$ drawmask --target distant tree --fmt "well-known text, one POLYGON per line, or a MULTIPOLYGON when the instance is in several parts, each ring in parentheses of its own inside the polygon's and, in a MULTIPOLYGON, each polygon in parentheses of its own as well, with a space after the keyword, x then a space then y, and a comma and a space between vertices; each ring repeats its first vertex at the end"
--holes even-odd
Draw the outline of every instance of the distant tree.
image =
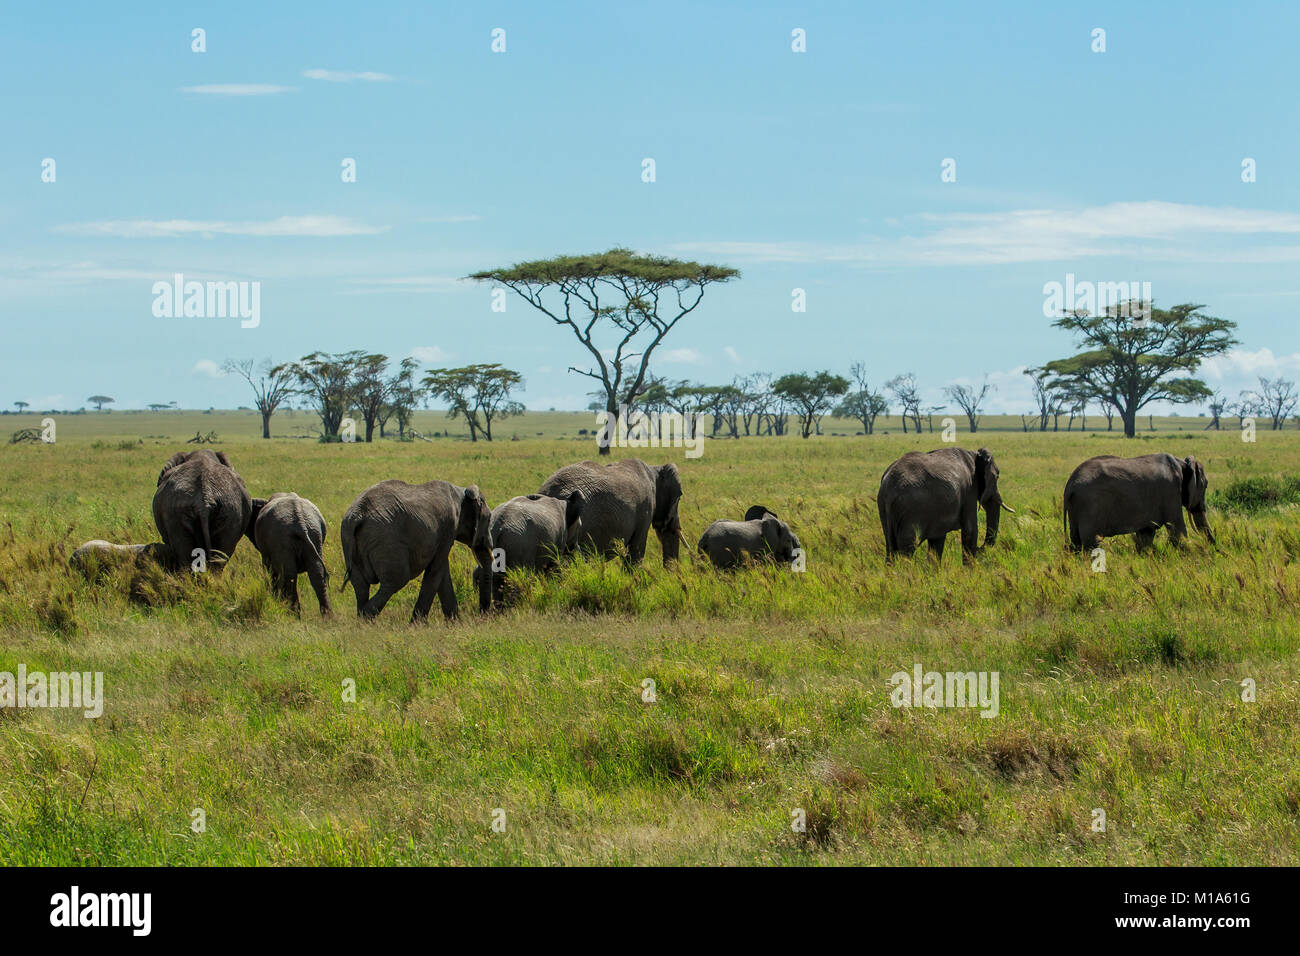
POLYGON ((290 398, 294 391, 295 377, 289 365, 273 365, 268 358, 257 368, 252 359, 241 360, 227 359, 222 367, 225 372, 236 374, 243 378, 254 391, 255 406, 261 415, 263 439, 270 439, 270 421, 276 410, 290 398))
POLYGON ((845 378, 824 370, 814 375, 802 373, 793 373, 781 376, 771 383, 773 392, 786 400, 799 415, 802 438, 807 439, 815 427, 819 426, 820 419, 835 406, 835 399, 847 392, 850 382, 845 378))
POLYGON ((875 421, 880 414, 888 414, 888 403, 882 393, 875 391, 870 387, 865 364, 860 362, 852 364, 850 371, 855 387, 847 393, 834 412, 837 417, 854 419, 861 423, 865 435, 873 434, 875 421))
POLYGON ((1222 393, 1216 390, 1210 397, 1208 403, 1208 408, 1210 413, 1211 421, 1206 425, 1204 430, 1208 430, 1212 428, 1217 431, 1221 426, 1220 420, 1223 413, 1227 407, 1227 403, 1222 393))
POLYGON ((1044 368, 1025 368, 1024 373, 1030 378, 1033 397, 1039 422, 1039 431, 1046 432, 1051 414, 1053 399, 1051 384, 1053 375, 1044 368))
POLYGON ((387 374, 389 359, 386 355, 373 353, 360 355, 353 361, 353 376, 351 386, 351 399, 365 423, 365 442, 372 442, 374 431, 389 402, 391 383, 387 374))
POLYGON ((699 420, 711 397, 713 391, 707 386, 683 380, 670 390, 668 400, 672 409, 682 416, 684 437, 693 439, 698 432, 699 420))
MULTIPOLYGON (((404 440, 415 410, 425 392, 424 388, 416 383, 414 377, 420 363, 411 356, 402 360, 396 373, 390 381, 387 409, 396 420, 399 430, 399 439, 404 440)), ((381 425, 381 437, 384 432, 381 425)), ((385 422, 388 416, 384 416, 385 422)))
POLYGON ((893 394, 901 409, 900 416, 902 420, 904 434, 907 434, 907 417, 911 417, 914 423, 916 432, 920 433, 920 405, 921 401, 914 373, 908 373, 897 376, 886 383, 885 388, 893 394))
POLYGON ((1182 304, 1167 310, 1152 308, 1136 319, 1125 305, 1111 305, 1102 316, 1068 312, 1053 324, 1075 334, 1081 353, 1048 363, 1044 368, 1053 375, 1073 378, 1085 383, 1099 400, 1114 407, 1122 419, 1125 437, 1136 437, 1136 415, 1148 404, 1159 401, 1180 404, 1200 400, 1210 395, 1210 389, 1192 374, 1205 359, 1224 353, 1237 342, 1232 336, 1235 322, 1201 314, 1202 305, 1182 304))
MULTIPOLYGON (((570 366, 570 370, 598 381, 605 395, 605 411, 614 418, 621 404, 632 406, 648 375, 649 363, 655 349, 686 315, 699 306, 707 286, 739 277, 737 269, 640 254, 619 247, 604 253, 581 256, 564 256, 473 273, 470 278, 507 287, 558 325, 567 326, 592 357, 593 366, 585 370, 570 366)), ((610 454, 608 443, 598 453, 610 454)))
POLYGON ((334 354, 314 352, 287 366, 299 393, 320 418, 323 438, 327 441, 338 441, 342 421, 353 400, 353 387, 357 364, 366 353, 358 350, 334 354))
POLYGON ((453 369, 434 369, 425 376, 422 383, 431 395, 448 402, 448 418, 464 417, 470 429, 471 440, 476 442, 480 433, 488 441, 492 441, 492 421, 520 414, 524 411, 524 405, 510 399, 510 391, 523 386, 522 375, 493 362, 453 369))
POLYGON ((1278 378, 1274 380, 1259 377, 1260 389, 1252 394, 1252 402, 1261 413, 1269 416, 1272 423, 1272 430, 1280 430, 1300 402, 1300 395, 1296 391, 1295 382, 1278 378))
POLYGON ((996 387, 992 385, 985 379, 978 390, 973 386, 958 384, 944 388, 945 393, 967 416, 970 430, 973 435, 978 431, 979 419, 984 401, 991 391, 995 391, 996 387))
POLYGON ((19 415, 31 404, 25 401, 20 400, 13 403, 17 408, 19 415))
POLYGON ((87 401, 95 404, 97 411, 102 411, 105 404, 115 403, 115 399, 111 397, 103 395, 96 395, 88 398, 87 401))

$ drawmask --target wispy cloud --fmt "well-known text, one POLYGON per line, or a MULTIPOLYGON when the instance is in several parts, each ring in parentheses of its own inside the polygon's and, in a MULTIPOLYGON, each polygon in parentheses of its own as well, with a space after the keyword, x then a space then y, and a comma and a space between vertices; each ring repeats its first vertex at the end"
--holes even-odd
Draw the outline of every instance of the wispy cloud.
POLYGON ((378 234, 387 230, 389 226, 371 226, 333 215, 308 215, 304 216, 283 216, 273 220, 253 221, 155 220, 113 220, 68 224, 55 227, 56 232, 82 236, 131 238, 170 238, 192 236, 207 238, 218 235, 262 237, 331 237, 378 234))
POLYGON ((701 353, 695 349, 689 348, 681 348, 677 349, 669 349, 659 353, 662 360, 666 362, 689 364, 697 364, 703 362, 703 357, 701 353))
POLYGON ((179 88, 181 92, 195 94, 225 96, 260 96, 296 92, 299 88, 272 84, 231 83, 229 84, 212 84, 191 86, 179 88))
POLYGON ((356 287, 346 294, 365 294, 381 292, 406 293, 436 293, 452 291, 464 288, 459 279, 451 277, 425 276, 408 277, 360 278, 348 280, 356 287))
POLYGON ((195 374, 200 374, 214 379, 223 377, 225 373, 215 361, 208 359, 202 359, 195 363, 191 371, 195 374))
POLYGON ((410 356, 424 363, 430 364, 434 364, 449 360, 453 354, 445 351, 436 345, 434 346, 417 346, 411 350, 410 356))
POLYGON ((912 220, 914 234, 898 237, 871 236, 849 243, 755 241, 745 240, 679 243, 678 252, 768 262, 833 262, 873 266, 942 265, 983 265, 1070 260, 1089 257, 1122 256, 1153 261, 1191 261, 1300 262, 1300 246, 1275 243, 1278 237, 1300 236, 1300 214, 1285 212, 1145 201, 1117 203, 1074 210, 1026 209, 1005 212, 921 214, 912 220))
POLYGON ((364 82, 390 82, 394 80, 393 76, 380 72, 364 71, 360 72, 327 70, 318 68, 305 70, 301 73, 303 77, 314 80, 339 83, 345 83, 357 81, 364 82))

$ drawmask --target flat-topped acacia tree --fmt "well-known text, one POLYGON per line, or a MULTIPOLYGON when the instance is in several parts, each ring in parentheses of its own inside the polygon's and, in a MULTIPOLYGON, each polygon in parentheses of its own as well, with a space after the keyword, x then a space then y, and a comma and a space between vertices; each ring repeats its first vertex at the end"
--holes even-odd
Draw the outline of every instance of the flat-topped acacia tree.
MULTIPOLYGON (((739 271, 731 268, 639 254, 617 247, 603 253, 538 260, 471 274, 470 278, 507 287, 560 326, 567 326, 591 355, 594 365, 585 370, 573 366, 568 370, 600 381, 611 420, 618 414, 620 404, 631 405, 647 379, 650 356, 673 328, 700 304, 707 286, 739 277, 739 271)), ((609 445, 601 446, 600 454, 609 455, 609 445)))

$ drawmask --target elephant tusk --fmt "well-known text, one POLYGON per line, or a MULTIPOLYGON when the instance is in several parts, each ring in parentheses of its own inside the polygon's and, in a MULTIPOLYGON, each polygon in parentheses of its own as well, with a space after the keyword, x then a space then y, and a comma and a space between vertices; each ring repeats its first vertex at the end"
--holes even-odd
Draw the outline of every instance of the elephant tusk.
POLYGON ((1002 508, 1013 515, 1017 512, 1003 502, 1001 505, 1002 508))

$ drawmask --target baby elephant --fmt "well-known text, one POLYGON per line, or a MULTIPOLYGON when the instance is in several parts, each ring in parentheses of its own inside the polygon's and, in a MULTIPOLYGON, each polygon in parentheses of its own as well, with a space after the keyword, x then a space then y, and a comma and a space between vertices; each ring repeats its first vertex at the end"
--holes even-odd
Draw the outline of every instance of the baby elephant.
POLYGON ((698 551, 709 558, 717 568, 730 568, 742 563, 745 554, 758 559, 773 559, 787 564, 794 560, 796 551, 801 548, 800 542, 787 524, 763 506, 754 505, 748 510, 743 521, 717 520, 706 529, 698 543, 698 551))
MULTIPOLYGON (((492 600, 498 604, 504 604, 506 573, 519 568, 551 572, 558 564, 559 558, 572 550, 578 539, 579 521, 583 511, 584 499, 581 491, 574 491, 565 498, 536 494, 515 497, 497 506, 491 513, 490 530, 493 550, 492 575, 492 600)), ((474 572, 475 585, 480 583, 484 568, 476 568, 474 572)))
POLYGON ((246 534, 261 555, 263 565, 271 575, 275 592, 290 604, 295 613, 301 613, 296 579, 300 573, 306 573, 317 597, 322 615, 328 615, 332 610, 327 590, 328 572, 321 555, 326 535, 326 524, 320 511, 312 502, 293 493, 277 493, 266 499, 254 498, 252 514, 246 534))
POLYGON ((121 564, 132 563, 139 567, 151 561, 165 567, 170 557, 170 552, 162 542, 136 545, 119 545, 98 539, 84 542, 69 558, 69 566, 89 577, 97 571, 121 564))

